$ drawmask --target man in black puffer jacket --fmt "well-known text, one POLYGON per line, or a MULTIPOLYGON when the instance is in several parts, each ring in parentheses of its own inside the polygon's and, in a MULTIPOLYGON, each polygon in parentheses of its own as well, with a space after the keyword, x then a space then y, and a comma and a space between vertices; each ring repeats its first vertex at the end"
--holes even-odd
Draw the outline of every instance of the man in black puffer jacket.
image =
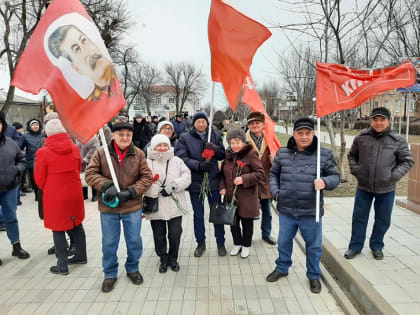
POLYGON ((354 204, 351 238, 349 248, 344 255, 346 259, 351 259, 361 252, 365 241, 370 209, 374 198, 375 220, 369 244, 374 258, 381 261, 384 257, 382 251, 384 244, 383 240, 391 222, 391 215, 394 203, 396 184, 413 166, 414 162, 406 140, 390 130, 390 111, 383 107, 373 108, 371 115, 371 127, 355 138, 348 156, 350 171, 357 178, 358 184, 354 204))
POLYGON ((319 293, 321 289, 321 284, 319 280, 321 275, 320 262, 322 251, 322 217, 318 224, 315 220, 316 212, 316 191, 320 189, 320 217, 324 214, 323 194, 322 189, 333 190, 339 185, 339 177, 332 152, 326 148, 321 148, 321 178, 316 180, 317 150, 317 139, 314 134, 314 121, 309 118, 301 118, 295 121, 293 137, 289 139, 287 146, 279 149, 270 172, 270 188, 273 198, 278 201, 277 206, 279 213, 279 229, 278 246, 279 256, 276 262, 276 269, 267 276, 267 281, 272 282, 276 281, 280 278, 288 275, 288 270, 292 263, 291 257, 294 237, 299 229, 305 242, 306 254, 307 277, 310 283, 310 288, 313 293, 319 293))
MULTIPOLYGON (((210 207, 218 201, 219 197, 219 188, 220 174, 218 162, 225 158, 225 149, 220 134, 212 129, 209 143, 208 141, 209 123, 207 115, 203 112, 199 112, 194 115, 191 130, 182 134, 175 148, 175 155, 181 158, 191 171, 192 182, 188 189, 194 214, 194 232, 197 243, 197 247, 194 253, 194 257, 201 257, 206 249, 205 237, 204 210, 204 203, 203 196, 199 196, 205 173, 208 172, 210 191, 207 196, 208 202, 210 207), (204 150, 208 150, 213 151, 214 156, 208 161, 202 157, 204 150)), ((224 225, 215 224, 214 227, 219 256, 226 256, 224 225)))
POLYGON ((17 192, 19 183, 19 177, 25 172, 25 157, 15 141, 8 137, 6 137, 7 125, 4 112, 0 111, 0 195, 0 205, 5 223, 8 237, 12 244, 13 248, 12 255, 21 259, 25 259, 29 258, 29 254, 22 248, 20 243, 18 223, 16 213, 17 192))

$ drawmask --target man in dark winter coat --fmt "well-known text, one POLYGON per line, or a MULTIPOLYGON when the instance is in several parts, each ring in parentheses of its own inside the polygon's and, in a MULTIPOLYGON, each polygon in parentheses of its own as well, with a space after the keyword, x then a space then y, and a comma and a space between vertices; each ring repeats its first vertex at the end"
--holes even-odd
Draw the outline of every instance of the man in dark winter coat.
POLYGON ((414 162, 406 140, 390 130, 390 111, 383 107, 373 108, 371 115, 371 127, 363 131, 355 138, 348 156, 350 171, 357 178, 358 184, 354 204, 351 239, 348 249, 344 255, 346 259, 351 259, 361 252, 364 244, 371 205, 374 199, 375 220, 369 244, 374 258, 381 261, 384 257, 382 251, 384 244, 384 237, 390 225, 395 196, 396 183, 410 170, 414 162))
POLYGON ((19 177, 25 172, 25 159, 24 155, 18 146, 13 140, 6 136, 8 126, 6 121, 4 112, 0 111, 0 195, 0 205, 6 227, 7 235, 12 244, 13 248, 12 255, 22 259, 26 259, 30 257, 28 253, 22 248, 20 243, 18 223, 16 213, 17 193, 19 182, 19 177))
POLYGON ((176 118, 173 122, 174 129, 177 136, 179 138, 181 134, 187 131, 187 126, 186 122, 183 117, 183 114, 179 113, 180 114, 176 114, 176 118))
POLYGON ((289 140, 287 146, 279 149, 270 172, 270 188, 273 198, 278 201, 277 206, 279 213, 279 227, 278 246, 279 256, 276 262, 276 269, 267 276, 266 280, 270 282, 276 281, 280 278, 288 275, 288 270, 292 263, 291 257, 294 237, 299 229, 305 242, 306 254, 307 277, 310 283, 310 290, 315 294, 321 291, 320 275, 321 277, 320 262, 322 251, 322 216, 324 212, 323 205, 323 189, 332 190, 339 185, 339 177, 332 152, 326 148, 321 148, 321 178, 316 180, 317 150, 317 139, 314 135, 314 121, 309 118, 301 118, 295 121, 293 136, 289 140), (318 224, 315 220, 316 212, 316 193, 320 189, 320 219, 318 224))
POLYGON ((133 141, 134 145, 143 150, 146 144, 150 141, 153 134, 148 123, 147 122, 140 113, 138 116, 137 114, 133 123, 133 141))
POLYGON ((248 143, 252 145, 257 152, 263 166, 265 174, 264 181, 259 183, 259 199, 261 210, 261 234, 263 241, 264 241, 271 245, 275 245, 276 243, 275 239, 271 236, 272 224, 271 201, 272 203, 269 182, 269 174, 272 163, 273 156, 272 156, 269 148, 265 140, 264 134, 265 118, 264 114, 258 111, 254 111, 249 114, 247 118, 249 129, 246 134, 248 143))
MULTIPOLYGON (((194 115, 190 131, 181 135, 175 150, 175 154, 180 157, 191 171, 192 183, 188 189, 194 213, 194 229, 196 240, 198 245, 194 253, 194 257, 201 257, 206 249, 205 236, 204 213, 204 201, 200 194, 201 186, 203 182, 204 174, 208 173, 210 189, 210 193, 207 195, 209 206, 217 202, 219 198, 219 186, 220 174, 218 166, 218 162, 224 159, 225 155, 225 151, 220 134, 212 130, 211 135, 210 142, 207 142, 208 138, 208 119, 205 113, 199 112, 194 115), (203 151, 206 149, 214 152, 214 156, 208 161, 202 157, 203 151)), ((224 225, 214 225, 219 257, 226 255, 224 232, 224 225)))
POLYGON ((39 199, 38 198, 38 189, 34 180, 33 170, 34 168, 34 162, 36 151, 44 145, 45 136, 42 130, 42 123, 37 119, 32 119, 27 122, 27 132, 23 136, 23 140, 21 144, 21 149, 26 151, 26 155, 25 153, 27 172, 33 189, 35 194, 35 200, 39 199))
POLYGON ((217 131, 222 137, 223 139, 223 135, 225 131, 225 123, 227 118, 225 114, 221 111, 216 111, 213 117, 212 122, 212 126, 213 130, 217 131))

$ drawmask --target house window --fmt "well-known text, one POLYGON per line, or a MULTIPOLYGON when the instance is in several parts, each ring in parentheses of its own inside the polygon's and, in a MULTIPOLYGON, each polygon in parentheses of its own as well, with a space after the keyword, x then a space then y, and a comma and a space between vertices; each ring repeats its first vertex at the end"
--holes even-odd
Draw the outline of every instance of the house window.
POLYGON ((161 104, 161 98, 159 97, 158 96, 155 100, 155 104, 161 104))
POLYGON ((174 104, 175 102, 175 98, 171 97, 170 96, 169 101, 170 104, 174 104))

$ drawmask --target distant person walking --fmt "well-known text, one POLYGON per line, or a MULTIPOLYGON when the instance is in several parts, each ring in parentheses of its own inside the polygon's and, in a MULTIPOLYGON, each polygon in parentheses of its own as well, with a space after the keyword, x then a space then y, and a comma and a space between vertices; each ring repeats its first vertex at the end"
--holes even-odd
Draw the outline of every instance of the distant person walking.
POLYGON ((394 204, 396 184, 410 169, 414 163, 412 155, 405 139, 396 133, 391 131, 390 111, 384 107, 377 107, 372 110, 371 115, 370 128, 361 132, 354 140, 348 158, 351 173, 357 178, 358 185, 356 191, 353 213, 351 239, 347 250, 343 257, 351 259, 361 252, 364 245, 370 210, 373 200, 375 215, 373 228, 369 243, 373 257, 378 260, 383 260, 384 237, 391 224, 391 215, 394 204))

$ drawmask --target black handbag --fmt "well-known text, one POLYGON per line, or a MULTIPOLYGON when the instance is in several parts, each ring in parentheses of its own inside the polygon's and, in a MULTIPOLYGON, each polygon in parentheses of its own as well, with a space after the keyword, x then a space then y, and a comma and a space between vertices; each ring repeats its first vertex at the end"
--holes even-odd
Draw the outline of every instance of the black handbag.
POLYGON ((145 214, 149 214, 157 212, 159 209, 159 204, 158 197, 155 198, 151 197, 143 196, 142 202, 143 204, 143 213, 145 214))
POLYGON ((209 218, 209 222, 216 224, 231 225, 236 225, 237 215, 237 206, 231 204, 231 202, 227 201, 227 198, 224 198, 224 201, 215 203, 216 204, 211 205, 209 218))

